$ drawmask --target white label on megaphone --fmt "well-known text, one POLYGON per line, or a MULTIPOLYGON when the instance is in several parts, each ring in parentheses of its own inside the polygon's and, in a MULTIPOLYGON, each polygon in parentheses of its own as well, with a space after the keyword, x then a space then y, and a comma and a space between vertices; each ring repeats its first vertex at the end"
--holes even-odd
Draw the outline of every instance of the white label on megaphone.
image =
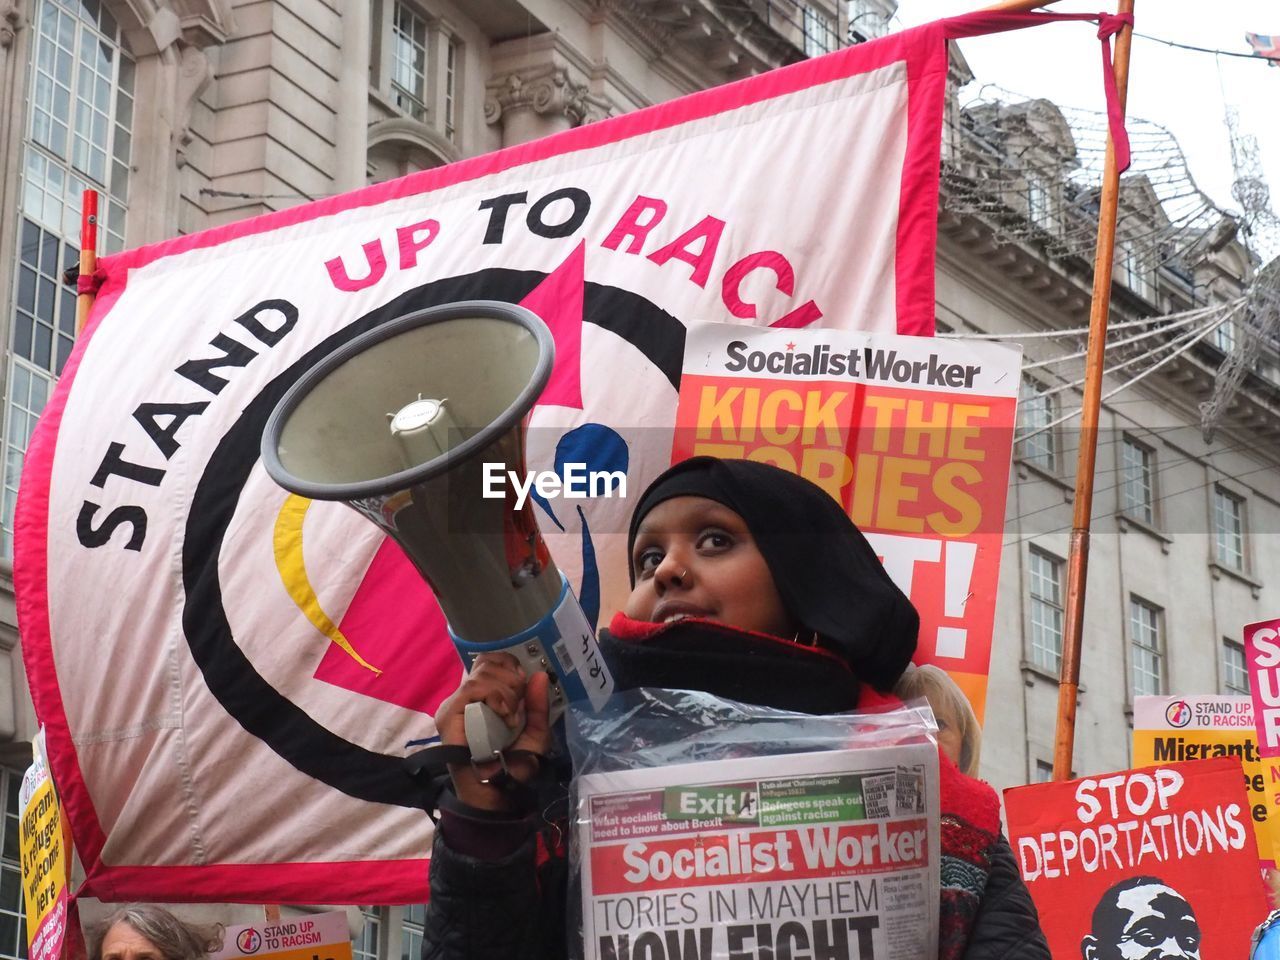
MULTIPOLYGON (((614 689, 614 681, 600 652, 595 635, 572 591, 566 590, 553 614, 553 619, 561 637, 553 645, 554 657, 564 669, 570 670, 576 677, 595 710, 600 710, 614 689)), ((578 699, 571 690, 570 700, 578 699)))

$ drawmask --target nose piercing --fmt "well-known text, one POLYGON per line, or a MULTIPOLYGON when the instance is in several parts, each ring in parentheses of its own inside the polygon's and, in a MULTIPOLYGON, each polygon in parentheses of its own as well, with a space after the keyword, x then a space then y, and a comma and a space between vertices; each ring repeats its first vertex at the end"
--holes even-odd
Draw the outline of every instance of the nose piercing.
POLYGON ((688 576, 688 571, 686 567, 677 577, 677 581, 684 582, 688 576))

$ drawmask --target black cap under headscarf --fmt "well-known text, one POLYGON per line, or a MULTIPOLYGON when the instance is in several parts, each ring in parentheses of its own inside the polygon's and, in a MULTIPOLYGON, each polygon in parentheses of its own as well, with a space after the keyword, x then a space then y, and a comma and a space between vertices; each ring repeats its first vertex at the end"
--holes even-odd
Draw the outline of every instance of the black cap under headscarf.
POLYGON ((632 515, 628 540, 629 569, 634 587, 634 571, 630 562, 639 525, 649 511, 666 500, 683 496, 703 497, 725 505, 742 517, 771 573, 786 611, 797 624, 817 635, 822 646, 844 658, 858 677, 881 691, 889 691, 909 663, 916 647, 919 619, 916 609, 891 579, 871 546, 840 506, 827 492, 808 480, 781 468, 753 461, 695 457, 672 466, 646 489, 632 515))

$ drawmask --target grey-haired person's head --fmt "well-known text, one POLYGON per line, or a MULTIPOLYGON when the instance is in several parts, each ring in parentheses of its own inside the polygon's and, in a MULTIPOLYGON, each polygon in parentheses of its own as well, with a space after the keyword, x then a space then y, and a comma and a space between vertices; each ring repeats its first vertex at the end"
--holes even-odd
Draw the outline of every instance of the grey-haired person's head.
POLYGON ((185 923, 167 909, 153 904, 132 903, 118 907, 89 931, 87 947, 89 960, 135 960, 131 957, 119 956, 114 944, 125 940, 130 933, 142 938, 153 948, 155 960, 203 960, 222 947, 222 930, 220 926, 209 927, 185 923))

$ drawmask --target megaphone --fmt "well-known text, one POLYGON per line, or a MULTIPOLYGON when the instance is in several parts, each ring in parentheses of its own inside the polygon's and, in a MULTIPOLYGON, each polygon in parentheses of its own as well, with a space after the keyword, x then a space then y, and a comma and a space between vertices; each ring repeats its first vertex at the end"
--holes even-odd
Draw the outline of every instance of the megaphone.
MULTIPOLYGON (((493 650, 512 653, 529 674, 544 669, 551 675, 551 719, 557 719, 569 701, 588 697, 597 705, 613 686, 592 630, 541 537, 530 498, 517 511, 512 486, 504 482, 497 497, 486 482, 498 473, 525 477, 524 418, 551 377, 555 343, 546 325, 528 309, 493 301, 468 301, 433 307, 396 318, 356 338, 321 359, 289 389, 268 418, 260 451, 267 473, 286 490, 311 499, 345 502, 388 534, 404 551, 438 598, 456 648, 468 666, 477 654, 493 650)), ((475 761, 491 760, 518 736, 485 704, 474 703, 464 710, 468 744, 475 761)))

